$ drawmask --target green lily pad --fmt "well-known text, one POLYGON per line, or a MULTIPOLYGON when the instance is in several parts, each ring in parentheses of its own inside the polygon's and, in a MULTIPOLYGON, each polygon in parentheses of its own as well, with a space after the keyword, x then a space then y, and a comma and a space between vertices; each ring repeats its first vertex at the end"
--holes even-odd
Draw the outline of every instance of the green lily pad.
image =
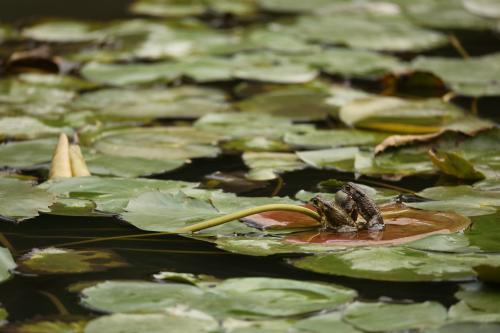
POLYGON ((39 215, 39 212, 48 212, 50 211, 49 207, 55 200, 54 196, 46 191, 37 187, 34 187, 32 183, 28 181, 23 181, 15 179, 4 178, 0 178, 0 215, 14 220, 19 222, 39 215))
POLYGON ((249 67, 243 67, 235 70, 234 77, 241 79, 276 83, 291 84, 306 83, 311 81, 317 77, 318 73, 317 71, 312 69, 308 66, 297 64, 284 64, 275 66, 249 67))
POLYGON ((500 94, 500 85, 497 79, 500 74, 500 53, 494 53, 488 55, 466 59, 458 59, 431 57, 418 57, 413 61, 412 66, 414 69, 432 72, 444 80, 447 85, 455 92, 462 95, 471 96, 494 96, 500 94))
POLYGON ((176 314, 175 312, 170 314, 116 314, 100 317, 89 322, 85 328, 85 333, 99 333, 103 332, 116 333, 139 333, 143 332, 158 333, 165 332, 165 329, 169 327, 187 333, 192 333, 215 332, 218 327, 218 322, 211 317, 201 312, 197 312, 190 314, 176 314))
POLYGON ((424 250, 442 252, 460 253, 467 252, 477 252, 479 249, 476 247, 471 247, 468 239, 464 234, 460 233, 454 233, 452 234, 446 234, 432 235, 415 241, 407 244, 405 246, 415 249, 420 250, 424 250))
POLYGON ((451 152, 446 152, 434 151, 430 150, 429 153, 430 158, 434 165, 443 173, 447 175, 461 179, 470 180, 481 180, 485 178, 485 175, 479 171, 475 169, 473 164, 468 161, 458 154, 451 152))
POLYGON ((62 199, 72 198, 70 199, 90 200, 94 203, 97 210, 107 213, 116 214, 123 211, 130 199, 134 198, 142 193, 150 191, 158 191, 167 193, 195 187, 198 184, 179 181, 167 180, 142 179, 112 178, 92 176, 94 177, 80 177, 64 178, 52 180, 42 183, 39 187, 57 196, 60 203, 62 199))
POLYGON ((453 254, 426 252, 400 247, 375 247, 371 248, 358 248, 336 253, 308 257, 291 261, 295 267, 325 274, 338 275, 375 280, 394 281, 440 281, 471 280, 477 277, 476 267, 483 266, 499 269, 500 264, 500 256, 494 255, 464 253, 459 256, 453 254))
POLYGON ((86 22, 70 21, 46 21, 23 29, 22 36, 37 40, 49 42, 77 42, 98 41, 104 39, 105 34, 94 25, 86 22))
POLYGON ((250 169, 246 176, 248 179, 261 181, 264 180, 271 180, 277 178, 279 173, 293 171, 302 169, 307 166, 299 160, 295 154, 291 153, 263 152, 245 152, 242 157, 245 163, 250 169))
POLYGON ((231 112, 229 113, 214 113, 208 114, 202 117, 195 122, 194 127, 206 132, 212 132, 223 136, 227 139, 232 138, 258 138, 279 139, 285 133, 309 132, 315 128, 311 125, 307 124, 293 124, 289 118, 270 115, 263 113, 252 113, 254 112, 242 113, 231 112))
POLYGON ((284 13, 297 13, 312 12, 318 9, 318 8, 322 8, 332 3, 330 0, 313 0, 305 2, 301 1, 277 0, 258 0, 258 3, 261 8, 267 11, 273 12, 284 13))
POLYGON ((151 64, 105 64, 92 62, 83 66, 81 73, 85 79, 95 82, 119 86, 157 82, 169 82, 180 76, 181 73, 177 64, 169 62, 162 62, 151 64))
POLYGON ((103 154, 124 157, 133 157, 171 162, 172 161, 185 160, 198 157, 215 157, 219 152, 219 148, 213 145, 219 140, 220 136, 210 133, 202 132, 191 127, 152 127, 148 128, 134 128, 117 130, 104 132, 97 137, 93 144, 93 148, 98 152, 103 154))
POLYGON ((22 140, 40 138, 44 137, 57 136, 62 132, 70 133, 71 131, 67 128, 55 127, 47 125, 35 118, 23 116, 17 117, 3 117, 0 121, 0 140, 11 139, 22 140))
POLYGON ((494 323, 486 323, 464 322, 455 323, 447 324, 435 330, 429 331, 429 333, 468 333, 472 332, 479 333, 493 333, 497 332, 500 328, 500 324, 494 323))
POLYGON ((360 153, 360 149, 357 147, 338 147, 340 148, 323 149, 319 150, 303 151, 295 152, 298 158, 307 164, 317 168, 331 168, 343 171, 354 171, 355 161, 358 157, 360 153))
POLYGON ((300 133, 286 133, 284 137, 285 142, 293 146, 300 148, 314 149, 350 146, 368 146, 375 145, 381 142, 387 135, 376 132, 351 129, 338 129, 326 130, 318 129, 300 133))
POLYGON ((396 59, 398 58, 369 51, 338 48, 330 48, 318 53, 294 56, 294 60, 308 65, 321 71, 333 75, 339 75, 351 77, 376 78, 390 73, 402 70, 405 66, 396 59))
POLYGON ((465 235, 471 246, 479 249, 486 252, 493 252, 500 253, 500 224, 498 221, 499 213, 494 214, 476 217, 473 218, 473 225, 469 229, 465 231, 465 235))
MULTIPOLYGON (((355 100, 343 106, 340 111, 340 119, 349 126, 399 133, 414 134, 437 133, 449 127, 457 128, 457 123, 465 122, 466 126, 470 126, 469 117, 460 109, 439 99, 432 99, 416 100, 412 101, 394 97, 385 97, 375 96, 355 100)), ((483 128, 491 127, 491 123, 485 121, 483 128)))
POLYGON ((18 168, 25 168, 45 163, 50 162, 57 142, 56 138, 50 138, 48 139, 41 139, 18 142, 11 142, 0 145, 0 165, 5 167, 18 168))
POLYGON ((211 11, 215 12, 221 15, 224 14, 240 15, 244 16, 253 14, 256 8, 253 1, 245 0, 227 1, 229 0, 211 0, 207 1, 193 0, 186 1, 166 0, 140 0, 133 3, 131 10, 133 13, 165 17, 172 17, 195 16, 201 15, 211 11))
POLYGON ((322 314, 304 319, 297 322, 293 325, 294 332, 303 333, 327 333, 333 331, 337 333, 358 333, 362 331, 360 331, 346 322, 342 320, 342 314, 339 312, 331 312, 333 313, 322 314))
POLYGON ((101 250, 97 251, 89 250, 77 250, 54 248, 46 248, 44 249, 35 249, 22 257, 18 262, 18 270, 24 273, 31 274, 69 274, 102 271, 128 265, 115 253, 108 250, 101 250))
POLYGON ((6 281, 11 276, 11 272, 16 266, 16 264, 13 259, 8 249, 1 247, 0 248, 0 283, 6 281))
POLYGON ((72 104, 75 109, 94 110, 100 117, 116 119, 143 119, 166 118, 196 118, 205 114, 224 111, 228 109, 228 105, 225 102, 225 97, 223 93, 214 89, 184 86, 170 89, 106 89, 88 93, 82 95, 72 104))
POLYGON ((487 191, 479 189, 466 185, 461 185, 457 186, 440 186, 427 188, 417 194, 433 201, 408 203, 409 206, 422 209, 429 209, 447 211, 455 211, 468 216, 488 215, 495 212, 500 203, 500 191, 487 191))
POLYGON ((494 18, 496 19, 500 18, 500 6, 497 1, 491 0, 464 0, 463 3, 465 8, 469 11, 477 15, 490 18, 494 18))
POLYGON ((425 50, 441 46, 447 43, 447 38, 440 33, 424 29, 414 25, 405 17, 398 15, 370 15, 358 12, 338 13, 322 16, 302 16, 296 24, 286 28, 300 36, 309 40, 325 44, 341 44, 354 48, 384 51, 400 52, 425 50))
POLYGON ((355 291, 335 285, 283 279, 265 278, 237 278, 229 279, 217 284, 213 287, 200 285, 196 286, 185 284, 162 284, 146 282, 128 282, 108 281, 83 290, 83 305, 100 311, 133 313, 142 312, 162 312, 170 308, 188 307, 186 309, 200 310, 219 318, 235 317, 246 318, 266 318, 290 316, 309 313, 327 308, 335 308, 352 300, 356 295, 355 291))
POLYGON ((447 315, 446 310, 441 304, 434 302, 429 302, 410 304, 371 303, 366 303, 356 302, 349 305, 343 314, 343 319, 352 325, 366 332, 396 331, 403 330, 433 328, 438 327, 445 323, 447 315))
POLYGON ((230 318, 223 321, 222 324, 225 333, 278 333, 287 332, 291 326, 291 320, 254 320, 250 321, 234 319, 235 318, 230 318))
POLYGON ((246 99, 236 104, 239 109, 244 112, 262 114, 269 114, 277 116, 281 116, 290 118, 294 120, 319 120, 331 115, 336 115, 338 107, 327 104, 327 99, 331 95, 326 91, 313 87, 302 87, 287 87, 256 95, 246 99))
POLYGON ((493 25, 493 21, 477 15, 467 8, 467 1, 459 0, 440 1, 438 0, 428 0, 412 3, 405 1, 397 1, 399 5, 403 8, 405 14, 415 23, 422 26, 439 29, 452 29, 479 30, 490 29, 493 25))
POLYGON ((449 316, 451 321, 464 322, 481 322, 485 323, 492 322, 500 322, 500 314, 498 310, 500 302, 500 290, 492 286, 487 286, 475 283, 477 284, 466 284, 461 286, 461 290, 454 295, 461 301, 453 306, 449 309, 449 316))

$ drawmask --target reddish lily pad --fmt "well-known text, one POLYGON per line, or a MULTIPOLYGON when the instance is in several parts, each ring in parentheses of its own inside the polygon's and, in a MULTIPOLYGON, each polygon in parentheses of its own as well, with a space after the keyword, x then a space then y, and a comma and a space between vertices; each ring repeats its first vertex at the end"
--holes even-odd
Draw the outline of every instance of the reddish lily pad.
MULTIPOLYGON (((389 204, 380 207, 386 224, 385 231, 362 231, 350 233, 343 233, 315 230, 293 234, 285 238, 285 242, 302 244, 307 243, 348 246, 383 245, 389 245, 406 243, 420 239, 430 235, 456 232, 464 229, 472 223, 468 218, 453 212, 447 212, 427 211, 410 208, 400 204, 389 204)), ((317 222, 312 218, 299 213, 275 211, 258 214, 247 217, 244 221, 249 224, 265 229, 291 229, 317 226, 317 222)))

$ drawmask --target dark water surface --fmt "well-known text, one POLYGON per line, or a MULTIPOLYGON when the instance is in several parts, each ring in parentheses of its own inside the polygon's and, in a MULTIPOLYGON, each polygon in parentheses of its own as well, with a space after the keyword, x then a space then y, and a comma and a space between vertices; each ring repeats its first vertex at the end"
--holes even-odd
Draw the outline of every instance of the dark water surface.
MULTIPOLYGON (((164 236, 145 239, 108 241, 73 247, 81 249, 113 249, 131 265, 97 273, 52 275, 35 277, 17 275, 12 279, 0 285, 0 301, 9 311, 9 321, 30 319, 38 315, 56 315, 61 312, 56 305, 58 299, 72 315, 89 315, 93 312, 79 305, 78 294, 67 290, 69 285, 80 282, 109 279, 152 279, 151 275, 163 270, 209 274, 221 277, 267 276, 332 282, 355 288, 363 299, 376 299, 380 297, 388 297, 399 300, 436 300, 447 306, 456 302, 452 294, 458 289, 456 283, 414 283, 380 282, 323 275, 296 269, 287 265, 280 256, 268 257, 255 257, 233 254, 219 250, 211 244, 176 236, 164 236)), ((17 257, 36 247, 46 247, 90 238, 143 233, 137 229, 116 219, 104 218, 62 217, 45 215, 18 225, 0 222, 0 232, 11 243, 17 257)), ((0 0, 0 21, 23 24, 47 17, 57 17, 102 20, 130 17, 126 7, 132 0, 0 0)), ((156 178, 198 181, 205 175, 218 171, 243 171, 245 167, 239 155, 228 154, 214 159, 199 159, 177 171, 161 175, 156 178)), ((318 182, 335 177, 344 180, 352 180, 354 175, 321 170, 303 170, 283 175, 284 184, 278 195, 294 195, 299 189, 313 190, 318 182)), ((491 33, 470 33, 457 32, 469 52, 474 56, 498 50, 497 38, 491 33)), ((480 114, 500 121, 497 109, 498 99, 481 99, 478 105, 480 114)), ((436 184, 436 178, 420 179, 410 178, 396 185, 417 190, 436 184)), ((276 184, 272 183, 266 187, 255 190, 244 195, 270 195, 275 189, 276 184)), ((435 55, 457 56, 456 51, 449 47, 427 53, 435 55)), ((466 99, 457 101, 466 108, 472 101, 466 99)), ((370 183, 370 179, 361 178, 361 182, 370 183)))

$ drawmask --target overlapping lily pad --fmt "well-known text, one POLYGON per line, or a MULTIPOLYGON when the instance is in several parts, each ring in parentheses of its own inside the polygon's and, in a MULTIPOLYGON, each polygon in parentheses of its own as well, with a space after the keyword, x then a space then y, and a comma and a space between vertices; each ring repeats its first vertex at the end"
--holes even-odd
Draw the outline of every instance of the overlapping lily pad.
POLYGON ((19 180, 11 178, 0 178, 0 215, 18 222, 24 220, 40 215, 39 212, 48 212, 50 211, 49 207, 54 203, 56 197, 42 189, 33 186, 32 182, 19 180))
POLYGON ((28 274, 67 274, 93 272, 98 271, 102 271, 128 265, 117 254, 111 251, 103 250, 98 251, 86 250, 77 250, 54 248, 46 248, 44 249, 35 249, 22 257, 19 262, 18 269, 20 272, 28 274))
POLYGON ((368 247, 366 248, 356 248, 336 253, 312 256, 291 261, 295 267, 325 274, 338 275, 367 279, 390 281, 448 281, 473 280, 479 275, 476 269, 486 267, 498 272, 500 268, 500 255, 474 254, 461 254, 461 255, 427 252, 401 247, 368 247))
POLYGON ((182 307, 202 311, 219 318, 231 316, 243 318, 274 318, 304 314, 327 308, 332 309, 350 301, 355 297, 356 293, 352 290, 334 285, 284 279, 262 278, 239 278, 229 279, 217 284, 213 287, 200 285, 176 284, 171 283, 165 284, 146 282, 108 281, 83 290, 83 305, 100 311, 111 312, 134 313, 147 313, 162 312, 169 308, 182 307))
POLYGON ((213 0, 205 1, 193 0, 181 2, 173 0, 137 0, 131 7, 132 13, 151 15, 155 16, 174 17, 193 16, 205 14, 209 12, 214 12, 220 15, 226 14, 239 15, 244 16, 253 14, 256 10, 255 3, 249 0, 213 0))
POLYGON ((492 322, 500 322, 500 315, 498 312, 498 308, 500 300, 500 290, 494 286, 487 286, 476 283, 474 284, 465 284, 461 286, 461 290, 454 295, 461 301, 451 307, 449 311, 449 316, 452 321, 461 322, 481 322, 485 323, 492 322))
POLYGON ((445 323, 447 315, 446 310, 441 304, 433 302, 429 302, 410 304, 371 303, 366 303, 356 302, 349 305, 343 315, 343 319, 352 325, 366 332, 395 331, 404 330, 434 328, 438 327, 445 323))
POLYGON ((243 159, 245 163, 250 169, 249 173, 247 174, 247 178, 253 180, 268 180, 275 179, 279 173, 303 169, 307 166, 299 160, 296 155, 292 153, 254 152, 247 152, 243 154, 243 159))

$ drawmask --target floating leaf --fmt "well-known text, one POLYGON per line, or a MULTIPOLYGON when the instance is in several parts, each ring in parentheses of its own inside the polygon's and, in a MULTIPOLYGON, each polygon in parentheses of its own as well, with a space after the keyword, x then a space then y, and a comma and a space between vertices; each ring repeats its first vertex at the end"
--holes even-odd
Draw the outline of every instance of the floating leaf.
POLYGON ((290 118, 294 120, 316 120, 323 119, 330 115, 335 115, 338 107, 327 104, 327 98, 331 95, 324 90, 312 87, 287 87, 263 93, 246 99, 238 103, 236 106, 244 112, 263 114, 269 114, 277 116, 281 116, 290 118))
POLYGON ((432 0, 428 0, 416 3, 412 3, 405 1, 397 1, 402 6, 405 13, 414 22, 420 25, 432 28, 441 29, 452 29, 477 30, 488 29, 492 27, 493 23, 492 21, 476 15, 467 10, 467 0, 450 0, 446 1, 432 0))
POLYGON ((30 117, 24 117, 4 117, 0 119, 0 139, 5 140, 6 138, 19 140, 26 139, 33 139, 43 137, 57 136, 62 132, 69 132, 69 129, 65 128, 55 127, 47 125, 37 119, 30 117))
POLYGON ((384 55, 374 52, 362 50, 357 50, 338 48, 330 48, 321 52, 317 52, 313 54, 301 55, 294 57, 294 60, 305 63, 312 67, 332 75, 340 75, 348 77, 379 77, 386 74, 398 71, 404 68, 403 64, 399 62, 396 58, 388 55, 384 55))
POLYGON ((473 218, 473 225, 465 232, 465 236, 466 236, 471 246, 479 249, 486 252, 493 252, 500 253, 500 224, 498 221, 499 213, 494 213, 496 214, 482 216, 473 218))
POLYGON ((453 91, 459 94, 469 96, 494 96, 500 94, 500 85, 497 79, 500 75, 500 53, 494 53, 483 56, 466 59, 439 58, 437 57, 418 57, 413 61, 412 66, 415 69, 427 71, 431 72, 442 78, 446 84, 450 86, 453 91))
POLYGON ((55 201, 53 195, 40 188, 33 187, 31 182, 27 181, 21 181, 16 179, 0 178, 0 215, 9 218, 20 221, 34 217, 39 215, 39 212, 50 212, 49 206, 55 201))
POLYGON ((331 312, 333 313, 322 314, 304 319, 300 320, 293 325, 294 332, 305 333, 327 333, 333 331, 337 333, 356 333, 361 332, 352 326, 348 323, 342 320, 342 314, 339 312, 331 312))
POLYGON ((299 158, 307 164, 317 168, 333 168, 342 171, 354 171, 355 160, 359 154, 360 150, 358 147, 343 147, 339 148, 326 149, 307 151, 300 151, 296 152, 297 157, 299 158))
POLYGON ((46 21, 24 29, 23 28, 22 35, 32 39, 50 42, 76 42, 95 41, 102 40, 105 36, 103 32, 96 29, 96 27, 89 23, 73 21, 46 21))
POLYGON ((316 311, 327 308, 334 308, 351 300, 356 296, 355 291, 334 285, 284 279, 262 278, 236 278, 226 280, 212 287, 196 286, 185 284, 162 284, 146 282, 118 282, 108 281, 83 290, 83 299, 84 305, 101 311, 114 312, 162 312, 169 308, 185 306, 189 309, 200 310, 220 318, 226 318, 230 316, 245 318, 258 318, 292 316, 316 311))
POLYGON ((197 312, 191 315, 175 314, 116 314, 100 317, 89 322, 85 329, 85 333, 99 333, 103 332, 114 333, 140 333, 142 332, 157 333, 165 332, 165 328, 173 328, 182 332, 191 333, 215 332, 218 327, 218 323, 211 317, 201 312, 197 312))
POLYGON ((94 251, 90 250, 80 250, 78 251, 69 249, 49 248, 43 249, 35 249, 22 257, 19 262, 18 268, 21 272, 29 274, 68 274, 81 273, 101 271, 128 265, 118 255, 111 251, 105 250, 94 251))
MULTIPOLYGON (((51 138, 49 139, 41 139, 26 141, 5 143, 0 145, 0 165, 4 167, 19 168, 25 168, 34 166, 40 164, 50 162, 55 146, 57 142, 56 138, 51 138)), ((43 165, 45 169, 48 165, 43 165)))
POLYGON ((420 28, 412 24, 405 17, 394 15, 370 15, 361 12, 339 13, 321 16, 302 16, 296 24, 286 28, 304 38, 325 44, 340 44, 360 49, 380 50, 397 52, 425 50, 441 46, 447 43, 446 37, 440 33, 420 28))
POLYGON ((100 134, 95 140, 93 144, 93 148, 100 153, 108 155, 123 157, 133 157, 163 161, 169 162, 173 160, 175 161, 198 157, 215 157, 220 150, 213 144, 219 140, 220 136, 210 133, 202 132, 191 127, 151 127, 149 128, 134 128, 110 131, 100 134))
POLYGON ((398 133, 423 134, 439 132, 445 128, 452 126, 468 117, 463 111, 458 108, 439 99, 428 99, 411 101, 394 97, 385 97, 376 96, 355 100, 343 106, 340 111, 340 119, 349 126, 398 133))
POLYGON ((247 321, 230 318, 223 321, 222 325, 225 333, 273 333, 288 332, 288 330, 291 326, 291 320, 257 320, 247 321))
POLYGON ((495 212, 497 206, 500 206, 500 191, 487 191, 479 189, 466 185, 459 185, 457 186, 445 186, 429 187, 418 193, 419 196, 429 199, 434 201, 408 203, 409 206, 422 209, 429 209, 447 211, 455 211, 468 216, 488 215, 495 212))
POLYGON ((271 180, 277 178, 277 174, 297 170, 303 169, 306 165, 299 160, 295 154, 289 153, 258 152, 257 152, 245 152, 243 155, 243 159, 245 163, 250 169, 250 170, 246 177, 252 180, 257 180, 261 181, 266 180, 271 180))
POLYGON ((95 110, 99 117, 117 119, 140 119, 169 118, 196 118, 209 113, 225 111, 228 107, 223 93, 214 89, 202 88, 185 86, 176 88, 166 89, 105 89, 83 94, 72 104, 75 109, 95 110))
POLYGON ((500 256, 496 255, 470 254, 465 253, 460 255, 428 252, 399 247, 369 247, 365 248, 357 248, 330 254, 312 256, 291 261, 295 267, 325 274, 338 275, 375 280, 394 281, 447 281, 475 279, 478 274, 475 268, 484 266, 497 269, 500 265, 500 256))
POLYGON ((354 326, 366 332, 396 331, 403 330, 434 328, 440 326, 446 322, 446 310, 441 304, 434 302, 429 302, 410 304, 371 303, 366 303, 356 302, 349 305, 343 314, 343 319, 354 326))
POLYGON ((461 290, 454 295, 460 300, 460 302, 452 306, 449 311, 449 316, 452 321, 463 322, 500 322, 500 314, 497 312, 500 304, 500 290, 499 290, 493 286, 487 286, 475 283, 477 284, 466 284, 461 286, 461 290))
POLYGON ((477 15, 490 18, 496 18, 496 19, 500 18, 500 5, 494 0, 464 0, 463 3, 464 7, 471 12, 477 15))
POLYGON ((477 333, 493 333, 497 332, 500 328, 500 324, 494 323, 485 323, 463 322, 458 323, 453 323, 445 325, 435 330, 429 332, 436 333, 468 333, 472 332, 477 333))
POLYGON ((205 1, 193 0, 181 2, 173 0, 140 0, 135 2, 131 7, 131 12, 138 14, 142 14, 165 17, 197 16, 210 12, 214 12, 220 15, 226 14, 239 15, 249 15, 254 13, 255 7, 253 1, 243 0, 235 0, 231 1, 223 0, 213 0, 205 1))
POLYGON ((111 178, 92 176, 94 177, 75 177, 63 179, 50 180, 38 186, 59 197, 64 199, 68 198, 87 200, 91 200, 99 211, 114 214, 122 212, 131 198, 135 197, 142 193, 150 191, 171 192, 176 192, 182 189, 193 188, 198 184, 179 181, 167 180, 141 179, 111 178))
POLYGON ((11 276, 11 272, 16 266, 16 264, 13 259, 8 249, 1 247, 0 248, 0 283, 5 281, 6 280, 11 276))
POLYGON ((326 130, 318 129, 300 133, 286 133, 284 139, 285 142, 291 145, 301 148, 316 149, 333 147, 356 146, 374 145, 382 141, 387 135, 375 132, 351 129, 338 129, 326 130))

